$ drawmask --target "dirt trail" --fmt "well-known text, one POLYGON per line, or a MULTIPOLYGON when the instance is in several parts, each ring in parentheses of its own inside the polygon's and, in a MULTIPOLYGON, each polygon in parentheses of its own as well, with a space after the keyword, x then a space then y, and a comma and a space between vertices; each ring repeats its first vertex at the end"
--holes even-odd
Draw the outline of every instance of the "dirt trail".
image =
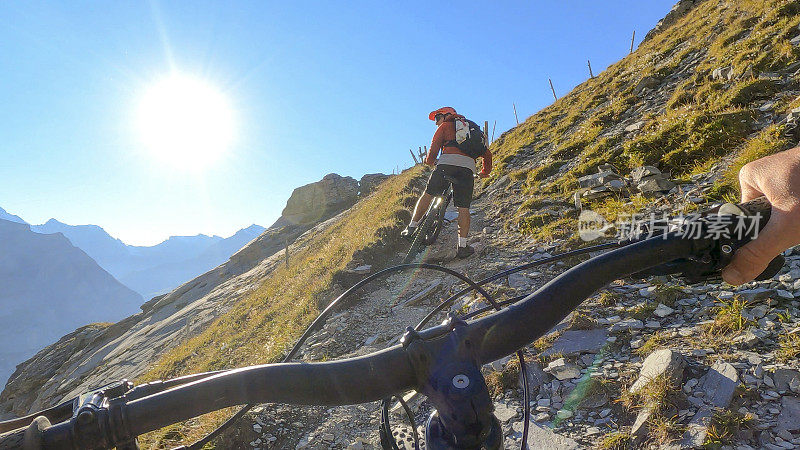
MULTIPOLYGON (((300 358, 306 361, 338 359, 367 354, 396 344, 407 326, 414 326, 438 303, 466 285, 453 277, 426 269, 397 273, 376 281, 362 291, 357 300, 330 317, 323 328, 312 336, 303 347, 300 358)), ((231 448, 380 448, 378 431, 379 421, 379 402, 367 404, 331 408, 264 405, 257 407, 237 431, 239 443, 231 443, 231 448)), ((500 227, 485 220, 488 199, 479 199, 473 203, 470 242, 477 252, 464 260, 454 260, 456 246, 456 225, 454 220, 445 226, 437 242, 423 251, 416 261, 441 264, 477 280, 541 256, 545 252, 523 237, 505 234, 500 227)), ((531 271, 518 276, 512 276, 513 289, 505 277, 489 287, 514 295, 528 292, 551 276, 531 271)), ((410 443, 410 434, 402 431, 406 416, 393 413, 392 418, 396 437, 410 443)), ((468 294, 450 310, 463 310, 485 305, 482 301, 468 294)), ((414 405, 419 408, 416 419, 419 426, 423 426, 431 407, 418 400, 414 405)), ((438 324, 445 316, 443 312, 427 326, 438 324)), ((451 206, 446 217, 454 218, 457 211, 451 206)))

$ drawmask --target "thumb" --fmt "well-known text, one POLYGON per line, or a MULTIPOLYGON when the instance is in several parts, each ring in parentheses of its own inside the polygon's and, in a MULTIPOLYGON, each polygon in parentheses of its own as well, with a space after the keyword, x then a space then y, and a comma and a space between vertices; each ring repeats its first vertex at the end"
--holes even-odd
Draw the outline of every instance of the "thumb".
POLYGON ((739 285, 751 281, 764 271, 772 259, 781 254, 783 250, 793 245, 786 240, 786 219, 784 215, 779 213, 774 213, 767 224, 761 231, 756 239, 737 250, 732 261, 722 272, 723 280, 732 285, 739 285))

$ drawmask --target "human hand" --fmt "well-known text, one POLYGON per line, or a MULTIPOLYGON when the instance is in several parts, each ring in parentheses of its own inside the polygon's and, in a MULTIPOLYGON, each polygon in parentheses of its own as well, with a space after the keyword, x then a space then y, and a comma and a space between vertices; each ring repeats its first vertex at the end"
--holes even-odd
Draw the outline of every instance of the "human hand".
POLYGON ((762 158, 747 164, 739 171, 739 178, 742 194, 742 202, 746 202, 764 195, 772 205, 772 212, 769 220, 756 239, 738 249, 732 261, 722 272, 723 279, 730 284, 737 285, 750 281, 764 271, 771 260, 788 248, 800 243, 800 167, 800 146, 796 148, 762 158))

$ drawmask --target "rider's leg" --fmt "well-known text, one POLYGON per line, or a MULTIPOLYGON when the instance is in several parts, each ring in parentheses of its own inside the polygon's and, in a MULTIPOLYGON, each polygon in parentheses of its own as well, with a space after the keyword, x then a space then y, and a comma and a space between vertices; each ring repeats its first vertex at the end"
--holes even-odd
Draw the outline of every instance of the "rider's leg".
POLYGON ((428 209, 431 202, 434 196, 426 192, 419 198, 419 199, 415 207, 411 220, 412 224, 417 224, 421 219, 424 214, 428 209))
POLYGON ((459 243, 460 247, 466 246, 466 242, 464 245, 460 245, 463 240, 465 242, 469 232, 470 224, 470 213, 469 208, 458 207, 458 233, 460 238, 459 243))

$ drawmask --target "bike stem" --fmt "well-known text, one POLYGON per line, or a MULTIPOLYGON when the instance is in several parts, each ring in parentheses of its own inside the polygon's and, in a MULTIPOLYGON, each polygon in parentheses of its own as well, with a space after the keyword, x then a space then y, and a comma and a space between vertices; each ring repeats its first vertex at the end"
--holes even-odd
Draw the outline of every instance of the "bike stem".
POLYGON ((483 376, 481 372, 476 347, 469 338, 467 323, 452 313, 444 324, 450 332, 429 340, 422 339, 418 333, 409 326, 401 341, 419 381, 418 391, 424 394, 436 408, 427 423, 425 433, 426 448, 432 450, 459 449, 482 449, 493 450, 501 448, 503 439, 502 429, 499 422, 492 413, 494 408, 483 376))

